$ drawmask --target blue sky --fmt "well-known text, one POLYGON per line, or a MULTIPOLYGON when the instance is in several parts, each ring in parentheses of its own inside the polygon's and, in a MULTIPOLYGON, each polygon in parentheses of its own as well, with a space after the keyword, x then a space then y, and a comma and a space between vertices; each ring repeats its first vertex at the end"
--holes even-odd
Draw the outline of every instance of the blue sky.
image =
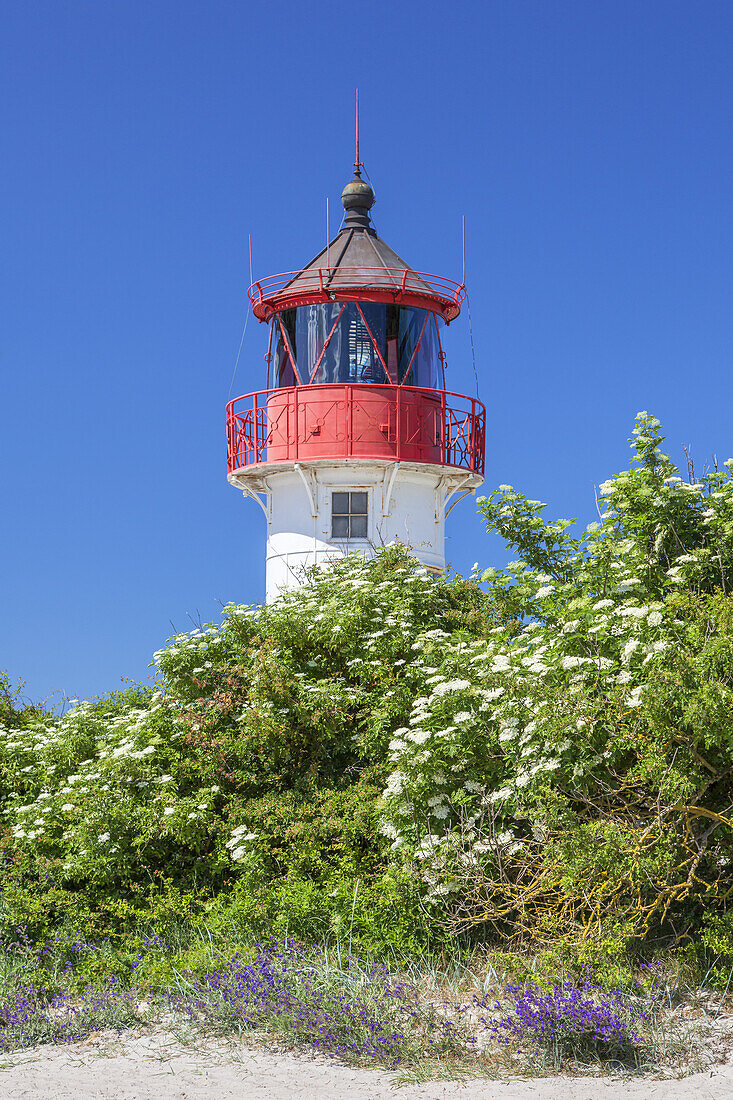
MULTIPOLYGON (((674 458, 690 443, 697 462, 730 456, 733 264, 733 7, 729 3, 525 0, 444 3, 374 0, 370 4, 164 0, 7 0, 0 43, 2 248, 1 283, 3 534, 0 544, 0 662, 34 699, 93 695, 149 675, 150 654, 173 632, 218 617, 221 602, 259 602, 264 596, 264 519, 225 482, 224 410, 245 315, 251 232, 256 275, 297 268, 323 245, 326 195, 334 212, 353 159, 353 97, 358 84, 362 109, 362 154, 377 194, 376 229, 414 267, 460 278, 460 218, 467 216, 469 288, 480 393, 488 409, 487 484, 512 483, 562 516, 594 517, 593 486, 624 466, 635 412, 647 408, 663 420, 674 458)), ((502 547, 486 536, 470 499, 449 517, 448 558, 458 570, 506 561, 502 547)), ((262 387, 266 330, 250 318, 234 385, 237 394, 262 387)), ((466 312, 449 332, 449 383, 453 390, 474 392, 466 312)))

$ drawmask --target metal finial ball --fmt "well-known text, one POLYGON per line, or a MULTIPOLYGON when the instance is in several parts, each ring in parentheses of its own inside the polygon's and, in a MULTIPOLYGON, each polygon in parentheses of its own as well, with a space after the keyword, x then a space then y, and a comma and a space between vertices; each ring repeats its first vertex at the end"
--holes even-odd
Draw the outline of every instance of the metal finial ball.
POLYGON ((348 211, 354 209, 361 209, 370 210, 375 201, 374 193, 370 185, 355 174, 353 179, 347 184, 342 193, 342 201, 344 208, 348 211))

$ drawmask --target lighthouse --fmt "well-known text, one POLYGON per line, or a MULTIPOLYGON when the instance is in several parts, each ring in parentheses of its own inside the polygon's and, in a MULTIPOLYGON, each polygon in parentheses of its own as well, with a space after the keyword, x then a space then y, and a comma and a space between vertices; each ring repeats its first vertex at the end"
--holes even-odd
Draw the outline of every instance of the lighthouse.
POLYGON ((484 482, 485 408, 477 399, 448 391, 441 332, 458 317, 465 297, 465 285, 414 270, 377 235, 371 217, 375 194, 363 177, 357 146, 354 176, 341 193, 345 214, 339 234, 302 270, 259 279, 248 289, 252 313, 268 328, 266 388, 231 400, 227 407, 228 481, 258 503, 266 519, 266 597, 269 604, 284 590, 303 583, 309 566, 321 565, 354 551, 370 557, 381 546, 399 539, 429 571, 438 574, 445 570, 445 521, 453 505, 484 482))

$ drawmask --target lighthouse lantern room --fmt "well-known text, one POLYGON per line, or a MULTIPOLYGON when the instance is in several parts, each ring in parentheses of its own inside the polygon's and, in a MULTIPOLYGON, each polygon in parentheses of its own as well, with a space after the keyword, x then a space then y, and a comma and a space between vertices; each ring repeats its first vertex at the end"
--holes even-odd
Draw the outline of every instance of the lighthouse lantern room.
POLYGON ((259 280, 248 289, 253 314, 269 327, 266 389, 231 400, 227 407, 228 481, 261 504, 267 523, 266 579, 267 601, 304 580, 306 568, 357 550, 366 555, 397 538, 431 571, 445 570, 445 517, 455 502, 484 482, 485 408, 477 399, 447 391, 440 330, 458 316, 466 293, 464 285, 412 270, 377 234, 370 220, 375 193, 362 176, 357 147, 354 177, 341 194, 346 218, 337 236, 302 270, 259 280))

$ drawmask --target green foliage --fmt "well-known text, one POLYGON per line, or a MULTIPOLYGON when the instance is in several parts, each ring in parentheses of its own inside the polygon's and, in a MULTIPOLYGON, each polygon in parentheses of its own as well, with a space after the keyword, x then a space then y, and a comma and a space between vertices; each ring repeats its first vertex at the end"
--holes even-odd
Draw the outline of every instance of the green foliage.
POLYGON ((414 638, 437 629, 478 634, 493 622, 489 600, 476 586, 461 580, 437 583, 397 548, 389 548, 368 564, 355 557, 313 577, 310 585, 267 608, 227 607, 223 623, 174 638, 158 655, 160 678, 155 690, 136 688, 78 705, 60 717, 10 715, 0 729, 1 802, 7 829, 2 911, 7 934, 22 924, 37 938, 63 926, 121 940, 145 923, 163 933, 204 920, 216 927, 233 920, 245 922, 254 935, 285 931, 310 939, 344 935, 369 951, 414 949, 431 934, 420 908, 420 885, 390 858, 389 844, 380 831, 388 745, 394 726, 407 719, 416 688, 414 638))
POLYGON ((579 535, 569 520, 546 522, 541 505, 506 485, 479 502, 485 520, 521 557, 502 570, 486 569, 479 583, 458 577, 435 580, 396 545, 367 562, 356 555, 311 574, 307 584, 263 608, 227 606, 222 623, 178 636, 156 655, 160 673, 154 690, 138 688, 77 705, 59 718, 16 705, 5 680, 0 685, 0 806, 4 815, 2 921, 8 937, 21 924, 36 938, 65 926, 119 942, 122 960, 133 932, 147 926, 171 937, 204 925, 222 937, 231 928, 353 943, 355 951, 405 953, 455 944, 456 933, 539 950, 552 967, 581 958, 615 973, 628 946, 697 940, 733 960, 728 909, 733 893, 733 490, 731 463, 686 483, 663 452, 659 422, 641 413, 634 434, 632 467, 599 486, 599 520, 579 535))
POLYGON ((45 712, 42 707, 23 700, 22 696, 23 682, 18 683, 15 687, 12 686, 7 672, 0 670, 0 723, 10 725, 16 728, 22 728, 29 722, 43 716, 45 712))
POLYGON ((544 522, 541 505, 506 485, 479 503, 489 529, 497 530, 522 557, 503 570, 487 569, 482 576, 502 622, 480 641, 453 636, 421 644, 430 673, 404 727, 397 729, 390 747, 393 766, 386 793, 393 843, 454 928, 481 928, 510 941, 535 944, 628 943, 661 935, 681 940, 699 930, 703 912, 724 910, 733 892, 732 840, 733 634, 733 463, 686 484, 662 450, 659 423, 640 413, 632 441, 636 464, 600 486, 601 515, 579 538, 570 533, 570 521, 544 522))

